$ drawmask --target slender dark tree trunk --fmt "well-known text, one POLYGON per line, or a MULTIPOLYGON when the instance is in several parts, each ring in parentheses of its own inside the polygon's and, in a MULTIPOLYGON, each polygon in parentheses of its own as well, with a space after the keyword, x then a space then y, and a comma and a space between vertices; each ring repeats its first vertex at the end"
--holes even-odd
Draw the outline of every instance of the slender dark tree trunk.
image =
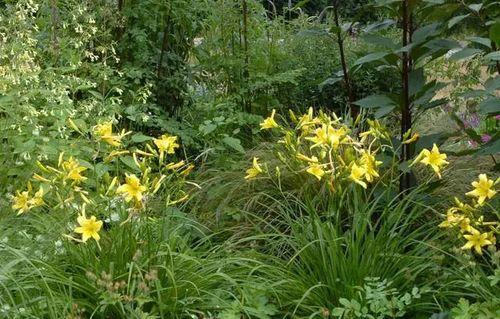
POLYGON ((355 119, 359 113, 359 108, 353 104, 354 98, 349 73, 345 56, 344 41, 343 42, 342 32, 340 24, 340 20, 338 10, 338 0, 333 0, 333 10, 334 22, 337 29, 337 40, 340 53, 341 66, 342 66, 344 82, 347 94, 349 107, 350 107, 351 117, 355 119))
MULTIPOLYGON (((406 50, 402 55, 402 87, 403 91, 402 94, 403 100, 401 112, 402 112, 401 121, 401 141, 403 141, 403 136, 411 129, 412 123, 411 102, 409 92, 409 75, 411 71, 412 65, 411 57, 406 50)), ((409 0, 403 0, 402 5, 402 21, 403 37, 402 39, 403 47, 406 47, 411 41, 411 22, 412 24, 409 4, 409 0)), ((411 187, 411 173, 405 173, 401 176, 400 185, 400 192, 405 192, 411 187)), ((412 156, 412 148, 411 144, 402 144, 400 160, 402 162, 410 160, 412 156)))

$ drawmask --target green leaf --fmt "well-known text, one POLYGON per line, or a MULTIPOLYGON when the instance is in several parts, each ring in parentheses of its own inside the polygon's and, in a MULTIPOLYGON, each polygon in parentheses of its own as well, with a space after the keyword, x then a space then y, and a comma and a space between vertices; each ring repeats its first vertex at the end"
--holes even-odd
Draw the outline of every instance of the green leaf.
POLYGON ((397 105, 397 103, 386 95, 372 95, 357 101, 353 103, 360 106, 359 107, 376 109, 375 116, 376 118, 380 118, 386 115, 392 111, 397 105))
POLYGON ((483 6, 482 2, 477 4, 471 4, 468 6, 472 11, 479 12, 483 6))
POLYGON ((333 309, 332 308, 331 315, 335 317, 340 317, 342 316, 344 312, 344 308, 337 307, 333 309))
POLYGON ((421 150, 426 149, 431 149, 433 146, 433 144, 440 145, 446 141, 449 137, 447 134, 440 133, 436 133, 436 134, 425 135, 420 137, 416 143, 415 146, 415 153, 419 153, 421 150))
POLYGON ((348 299, 344 298, 339 298, 339 303, 342 305, 346 307, 350 307, 351 306, 351 302, 348 299))
POLYGON ((491 40, 487 38, 479 37, 468 37, 467 39, 475 43, 477 43, 487 47, 491 49, 492 45, 491 44, 491 40))
POLYGON ((495 138, 497 139, 494 139, 483 146, 476 152, 476 155, 489 155, 500 154, 500 138, 495 138))
POLYGON ((397 105, 397 103, 387 96, 385 95, 371 95, 355 102, 353 103, 361 107, 366 108, 379 108, 383 107, 394 106, 393 107, 397 105))
POLYGON ((362 64, 370 63, 371 62, 378 61, 382 59, 390 53, 384 52, 376 52, 374 53, 368 54, 354 62, 354 66, 362 64))
POLYGON ((318 85, 319 90, 323 91, 322 90, 326 87, 324 86, 330 86, 338 82, 343 80, 343 78, 341 77, 330 77, 318 85))
POLYGON ((453 17, 453 18, 448 21, 448 28, 451 28, 458 23, 469 16, 471 15, 469 14, 465 14, 467 15, 462 15, 453 17))
POLYGON ((138 134, 134 134, 131 138, 132 141, 136 143, 142 143, 146 141, 152 140, 153 138, 149 136, 147 136, 141 133, 136 133, 138 134))
POLYGON ((222 140, 225 144, 229 146, 235 150, 243 154, 245 153, 245 151, 241 144, 241 142, 239 139, 231 137, 227 136, 229 137, 222 138, 224 139, 222 140))
POLYGON ((205 123, 199 125, 199 131, 203 133, 204 137, 205 136, 211 133, 217 129, 218 125, 213 123, 210 121, 205 121, 205 123))
POLYGON ((413 33, 412 38, 412 42, 417 43, 421 43, 428 39, 429 38, 435 36, 438 32, 439 23, 432 23, 432 24, 426 25, 418 29, 413 33))
POLYGON ((375 34, 367 34, 363 36, 363 39, 367 42, 372 44, 381 46, 385 48, 390 49, 392 50, 397 48, 397 46, 391 38, 385 37, 375 34))
POLYGON ((483 51, 479 49, 469 48, 465 48, 461 50, 457 52, 456 52, 450 56, 450 60, 460 60, 469 58, 478 54, 482 53, 483 51))
POLYGON ((484 56, 484 58, 485 60, 500 61, 500 51, 494 51, 496 52, 492 52, 484 56))
POLYGON ((500 113, 500 98, 494 97, 486 100, 482 102, 478 105, 479 111, 484 114, 495 114, 500 113))
POLYGON ((500 45, 500 22, 496 22, 496 23, 490 26, 489 34, 489 38, 495 43, 499 45, 500 45))
POLYGON ((424 72, 423 68, 419 68, 417 69, 412 71, 409 75, 409 92, 410 96, 412 96, 419 92, 423 87, 425 84, 425 79, 424 72))
POLYGON ((369 32, 378 31, 385 29, 391 26, 396 24, 396 21, 391 19, 386 19, 386 20, 379 22, 374 23, 367 26, 364 30, 365 32, 369 32))
POLYGON ((497 75, 496 77, 488 79, 485 83, 484 85, 487 92, 488 91, 489 93, 493 93, 497 90, 500 89, 500 75, 497 75))
POLYGON ((98 178, 102 177, 105 173, 111 170, 111 166, 107 164, 100 162, 102 163, 97 163, 94 168, 94 170, 98 178))
POLYGON ((135 171, 138 172, 140 171, 139 167, 137 165, 134 160, 131 156, 124 156, 120 157, 121 162, 123 163, 130 168, 135 171))

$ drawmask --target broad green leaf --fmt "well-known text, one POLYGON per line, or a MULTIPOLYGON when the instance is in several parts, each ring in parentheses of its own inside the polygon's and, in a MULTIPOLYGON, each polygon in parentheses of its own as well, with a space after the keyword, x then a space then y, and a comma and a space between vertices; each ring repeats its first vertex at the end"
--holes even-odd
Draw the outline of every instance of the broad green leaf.
POLYGON ((412 96, 419 92, 423 87, 425 84, 425 79, 424 72, 423 68, 419 68, 417 69, 412 71, 409 75, 409 92, 410 96, 412 96))
POLYGON ((482 2, 477 4, 471 4, 468 6, 472 11, 479 12, 483 6, 482 2))
POLYGON ((384 52, 375 52, 377 53, 372 53, 364 56, 356 61, 355 60, 354 66, 368 63, 381 60, 382 59, 390 53, 384 52))
POLYGON ((500 98, 494 97, 492 97, 482 102, 478 105, 479 111, 484 114, 495 114, 500 113, 500 98))
POLYGON ((365 32, 369 32, 378 31, 385 29, 391 26, 396 24, 396 21, 391 19, 387 19, 381 22, 377 22, 369 25, 364 29, 365 32))
POLYGON ((137 172, 141 171, 140 170, 139 168, 132 157, 127 155, 128 156, 121 156, 120 158, 121 162, 125 164, 128 167, 133 170, 137 172))
POLYGON ((441 99, 433 100, 426 104, 422 105, 422 109, 425 110, 433 108, 444 104, 448 102, 448 100, 447 98, 443 98, 441 99))
POLYGON ((484 85, 487 92, 488 91, 489 93, 493 93, 497 90, 500 89, 500 75, 497 75, 496 77, 488 79, 485 83, 484 85))
POLYGON ((387 96, 385 95, 372 95, 357 101, 353 103, 360 106, 360 107, 367 108, 379 108, 383 107, 394 106, 393 107, 397 105, 397 103, 387 96))
POLYGON ((245 151, 241 144, 241 142, 239 139, 227 136, 228 137, 223 138, 223 140, 222 140, 225 144, 229 146, 235 150, 243 154, 245 153, 245 151))
POLYGON ((492 45, 491 44, 491 40, 487 38, 477 37, 468 37, 467 39, 475 43, 477 43, 487 47, 491 49, 492 45))
POLYGON ((489 34, 489 38, 495 43, 499 45, 500 45, 500 22, 496 22, 496 23, 490 26, 489 34))
POLYGON ((343 78, 341 77, 330 77, 318 85, 318 88, 321 90, 323 90, 325 86, 330 86, 338 82, 343 80, 343 78))
POLYGON ((489 142, 479 149, 476 153, 476 155, 489 155, 500 154, 500 138, 497 136, 498 137, 494 138, 489 142))
POLYGON ((494 51, 496 52, 492 52, 484 56, 484 59, 488 61, 490 60, 495 61, 500 61, 500 51, 494 51))
POLYGON ((450 60, 461 60, 469 58, 478 54, 482 53, 483 51, 479 49, 469 48, 465 48, 455 53, 450 56, 450 60))
POLYGON ((379 108, 378 107, 374 115, 376 119, 381 118, 390 113, 394 110, 395 106, 387 106, 379 108))
POLYGON ((429 38, 435 36, 438 32, 439 23, 433 23, 432 24, 426 25, 416 30, 415 31, 412 36, 412 42, 419 43, 423 42, 429 38))
POLYGON ((449 137, 449 135, 441 133, 435 133, 437 134, 424 135, 419 138, 415 145, 415 153, 419 153, 422 149, 431 149, 433 146, 433 144, 440 145, 446 141, 449 137))
POLYGON ((453 17, 453 18, 448 21, 448 28, 451 28, 458 23, 469 16, 471 15, 469 14, 465 14, 467 15, 462 15, 453 17))

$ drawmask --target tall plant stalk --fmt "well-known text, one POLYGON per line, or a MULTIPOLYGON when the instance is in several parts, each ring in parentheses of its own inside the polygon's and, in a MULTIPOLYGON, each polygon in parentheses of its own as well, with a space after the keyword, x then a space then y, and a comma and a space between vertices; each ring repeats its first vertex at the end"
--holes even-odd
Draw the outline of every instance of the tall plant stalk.
MULTIPOLYGON (((403 98, 401 110, 401 142, 405 134, 411 129, 412 125, 411 102, 409 88, 409 77, 412 67, 412 62, 409 53, 405 50, 402 55, 402 98, 403 98)), ((402 42, 404 48, 411 43, 411 16, 409 4, 409 0, 403 0, 402 5, 402 42)), ((410 160, 413 154, 411 144, 402 144, 400 160, 403 162, 410 160)), ((400 182, 400 191, 405 192, 411 187, 411 177, 410 173, 403 173, 400 182)))
POLYGON ((359 113, 359 108, 353 104, 354 100, 348 67, 347 66, 345 55, 344 41, 340 24, 340 20, 338 10, 338 0, 333 0, 333 16, 336 29, 337 42, 339 47, 341 64, 343 72, 343 77, 347 95, 348 99, 348 104, 350 108, 351 116, 352 118, 356 118, 359 113))

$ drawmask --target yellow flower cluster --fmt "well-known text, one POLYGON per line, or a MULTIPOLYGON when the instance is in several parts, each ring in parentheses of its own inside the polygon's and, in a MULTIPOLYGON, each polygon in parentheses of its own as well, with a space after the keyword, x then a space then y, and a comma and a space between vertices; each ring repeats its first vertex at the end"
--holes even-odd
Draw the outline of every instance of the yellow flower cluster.
POLYGON ((483 247, 492 246, 496 243, 496 236, 500 235, 500 224, 498 216, 498 211, 494 208, 493 216, 496 214, 496 220, 487 221, 482 212, 483 208, 486 207, 486 200, 494 197, 497 192, 494 187, 500 180, 495 181, 488 179, 487 174, 480 174, 477 181, 471 182, 474 189, 465 195, 473 198, 471 204, 462 203, 458 198, 455 198, 455 206, 448 209, 445 219, 439 226, 443 228, 452 228, 457 230, 462 238, 467 242, 461 248, 465 250, 474 249, 478 254, 482 254, 483 247))
MULTIPOLYGON (((67 236, 72 239, 84 242, 91 238, 98 241, 103 222, 95 216, 86 217, 85 208, 90 207, 104 217, 112 202, 117 203, 116 198, 123 198, 123 204, 130 213, 128 221, 133 214, 146 208, 147 197, 155 194, 165 185, 165 191, 168 192, 166 205, 173 205, 187 199, 189 195, 183 190, 184 178, 195 167, 183 161, 163 164, 164 154, 174 154, 179 145, 176 136, 165 135, 152 139, 153 143, 145 143, 145 151, 137 148, 121 149, 124 144, 122 139, 131 133, 123 131, 119 134, 113 134, 112 122, 108 121, 94 126, 93 131, 95 140, 90 140, 90 145, 99 145, 94 142, 102 141, 114 147, 102 153, 102 149, 96 147, 91 154, 83 155, 93 163, 60 153, 57 164, 53 166, 37 162, 40 171, 33 174, 33 181, 40 183, 40 188, 35 194, 31 196, 32 189, 31 182, 28 183, 28 189, 24 191, 17 191, 16 195, 12 196, 12 208, 19 214, 27 212, 36 207, 45 206, 55 209, 77 209, 79 213, 77 219, 78 226, 73 231, 81 235, 81 239, 67 236), (124 174, 124 182, 120 184, 120 177, 124 174), (109 173, 116 172, 114 177, 109 173)), ((82 132, 73 121, 68 122, 75 131, 82 132)))
MULTIPOLYGON (((349 181, 360 185, 365 188, 379 177, 378 167, 383 163, 375 158, 380 148, 376 141, 382 138, 387 138, 388 134, 382 127, 378 121, 368 121, 370 130, 357 136, 353 134, 350 127, 334 114, 330 115, 320 112, 316 117, 311 107, 308 112, 298 117, 290 110, 290 117, 293 122, 293 127, 281 126, 275 121, 275 109, 260 125, 262 129, 278 129, 282 136, 278 144, 282 146, 278 152, 278 156, 285 166, 298 174, 307 173, 319 181, 324 180, 330 181, 330 185, 337 184, 341 181, 349 181)), ((258 163, 259 159, 254 157, 252 167, 247 170, 245 180, 253 179, 267 170, 258 163)))
POLYGON ((22 214, 36 207, 42 206, 44 203, 43 197, 45 192, 41 186, 38 191, 31 198, 30 194, 32 190, 31 183, 28 183, 27 191, 17 191, 15 196, 12 197, 13 204, 12 205, 12 209, 17 211, 18 215, 22 214))

